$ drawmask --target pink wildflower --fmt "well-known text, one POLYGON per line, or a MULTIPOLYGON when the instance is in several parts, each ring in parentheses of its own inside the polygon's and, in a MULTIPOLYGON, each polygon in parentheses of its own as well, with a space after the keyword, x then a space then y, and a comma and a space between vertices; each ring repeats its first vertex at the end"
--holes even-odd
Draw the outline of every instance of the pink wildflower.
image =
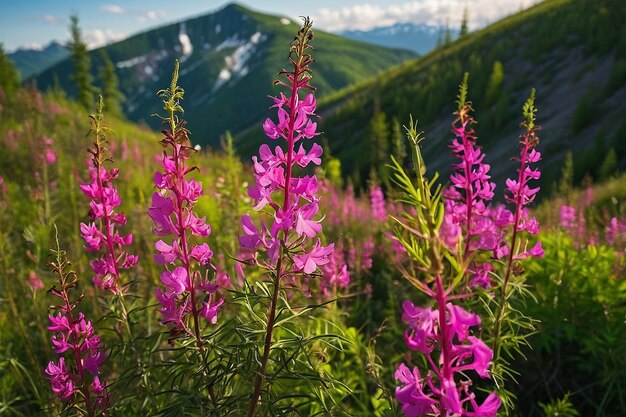
POLYGON ((30 269, 29 273, 29 277, 27 281, 27 283, 31 288, 35 293, 39 290, 43 289, 44 285, 42 281, 35 271, 30 269))
POLYGON ((170 128, 162 131, 164 137, 160 142, 164 148, 160 160, 163 170, 154 173, 154 182, 158 191, 153 193, 151 206, 147 213, 154 223, 153 231, 157 236, 169 237, 171 241, 160 240, 156 242, 154 260, 167 268, 161 274, 160 278, 165 287, 156 289, 155 296, 160 304, 163 323, 169 324, 174 333, 185 331, 195 339, 200 350, 204 349, 201 339, 198 318, 202 316, 213 325, 217 322, 217 313, 224 300, 218 300, 216 296, 219 286, 211 281, 223 272, 212 262, 213 252, 207 243, 195 244, 191 242, 192 236, 207 237, 211 231, 205 217, 199 218, 194 211, 194 205, 203 194, 202 183, 185 177, 197 167, 190 167, 187 161, 195 151, 189 144, 188 132, 185 128, 185 121, 178 119, 174 109, 181 109, 179 101, 183 96, 182 89, 176 85, 179 65, 177 60, 175 67, 172 87, 161 93, 167 108, 172 109, 167 120, 170 128), (193 332, 187 323, 190 312, 193 319, 193 332))
POLYGON ((82 296, 75 301, 71 301, 69 291, 77 286, 77 278, 75 272, 66 270, 68 263, 63 252, 57 248, 55 261, 51 261, 48 265, 58 278, 58 288, 55 284, 48 292, 62 301, 60 305, 52 306, 50 310, 56 310, 56 314, 49 314, 49 323, 48 330, 54 334, 51 338, 52 349, 59 357, 57 362, 51 360, 45 370, 46 377, 50 380, 52 391, 62 400, 68 402, 72 406, 83 401, 88 416, 105 415, 110 405, 110 400, 105 385, 101 384, 99 368, 107 360, 107 355, 99 337, 95 332, 92 322, 86 319, 83 313, 76 313, 75 309, 82 296))
POLYGON ((615 217, 612 217, 607 226, 605 232, 605 238, 606 242, 612 245, 626 240, 626 222, 621 221, 615 217))
POLYGON ((305 244, 307 240, 314 239, 321 233, 322 229, 318 213, 319 209, 317 192, 320 187, 316 176, 295 177, 293 170, 296 165, 303 168, 308 166, 321 164, 322 147, 314 142, 308 149, 303 142, 318 135, 316 131, 317 123, 313 122, 316 106, 316 99, 312 92, 301 97, 300 92, 308 89, 314 91, 309 82, 311 78, 307 65, 312 61, 308 58, 294 68, 294 73, 288 73, 288 83, 278 82, 278 84, 290 89, 289 97, 282 93, 273 99, 274 103, 273 108, 277 108, 277 121, 268 118, 262 125, 268 139, 284 141, 286 149, 279 146, 272 148, 266 144, 261 145, 258 156, 253 157, 255 183, 249 187, 248 194, 254 201, 254 210, 258 211, 268 206, 274 211, 273 221, 267 226, 263 224, 258 228, 248 214, 242 217, 241 224, 244 234, 239 239, 243 250, 257 249, 266 253, 268 258, 262 264, 272 270, 279 256, 280 241, 287 245, 287 250, 293 253, 293 271, 312 275, 320 266, 328 264, 333 251, 333 244, 323 247, 319 239, 311 249, 306 249, 305 244))
POLYGON ((402 405, 402 411, 407 416, 423 416, 432 414, 438 416, 456 415, 461 416, 487 416, 491 414, 476 414, 480 412, 491 412, 491 407, 499 408, 501 402, 494 392, 480 407, 476 404, 473 393, 469 392, 471 381, 463 380, 465 371, 474 370, 481 378, 490 378, 489 370, 494 353, 484 342, 470 334, 470 328, 480 325, 480 317, 447 301, 438 277, 438 289, 436 295, 438 310, 415 306, 409 300, 403 303, 403 321, 410 326, 405 335, 405 342, 410 349, 426 354, 432 369, 423 377, 417 368, 410 369, 404 364, 400 364, 395 375, 401 385, 396 388, 396 398, 402 405), (431 359, 433 355, 442 359, 438 361, 431 359), (462 380, 456 384, 455 374, 462 380), (469 403, 473 410, 462 406, 469 403), (442 303, 446 303, 445 308, 441 309, 442 303), (443 410, 447 414, 439 414, 443 410))
POLYGON ((373 219, 379 221, 385 221, 387 217, 387 214, 385 206, 385 200, 383 192, 380 186, 373 184, 370 188, 370 192, 371 212, 373 219))
POLYGON ((113 181, 119 176, 119 170, 115 168, 108 169, 103 165, 105 161, 110 160, 107 156, 106 140, 103 135, 104 127, 102 123, 102 100, 100 96, 96 115, 92 116, 92 131, 95 137, 93 148, 89 149, 91 156, 88 164, 90 181, 79 186, 81 190, 90 201, 90 207, 89 216, 92 223, 80 223, 81 236, 85 242, 85 249, 90 252, 102 252, 102 256, 89 262, 94 274, 93 281, 96 286, 104 290, 109 290, 116 294, 124 294, 124 288, 120 276, 120 271, 124 269, 132 269, 138 261, 138 256, 127 253, 126 248, 132 244, 132 234, 120 235, 116 227, 126 225, 126 215, 121 212, 116 212, 116 208, 122 203, 113 181))
POLYGON ((446 227, 444 229, 445 241, 452 249, 457 235, 461 233, 464 239, 464 253, 466 257, 470 251, 477 249, 493 250, 494 242, 493 236, 496 232, 488 215, 487 204, 494 196, 495 183, 490 181, 490 165, 484 163, 485 154, 476 144, 476 137, 472 126, 475 122, 470 113, 472 103, 466 103, 455 113, 457 117, 452 130, 455 136, 450 147, 452 154, 460 161, 452 166, 454 170, 450 177, 451 185, 445 192, 446 201, 445 220, 446 227), (462 230, 457 231, 456 226, 462 230))

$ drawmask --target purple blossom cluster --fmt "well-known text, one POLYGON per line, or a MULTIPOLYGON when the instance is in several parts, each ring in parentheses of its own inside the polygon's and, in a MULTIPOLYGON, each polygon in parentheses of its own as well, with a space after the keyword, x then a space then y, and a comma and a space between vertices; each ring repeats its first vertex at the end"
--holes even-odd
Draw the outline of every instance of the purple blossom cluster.
MULTIPOLYGON (((388 213, 396 215, 402 211, 402 206, 393 204, 386 199, 380 186, 374 184, 370 185, 369 194, 361 197, 355 196, 354 188, 351 183, 343 190, 333 186, 329 181, 324 181, 323 186, 327 227, 325 232, 335 243, 335 258, 336 270, 343 269, 343 263, 347 273, 361 275, 366 273, 373 267, 373 258, 375 254, 383 258, 399 262, 403 260, 405 253, 404 247, 391 233, 385 232, 385 223, 388 213)), ((330 268, 323 268, 324 279, 333 279, 332 275, 326 276, 326 272, 330 268)), ((345 279, 338 282, 344 282, 347 288, 350 279, 345 279)), ((342 284, 336 288, 345 288, 342 284)))
POLYGON ((476 144, 476 136, 472 127, 474 121, 470 113, 471 107, 466 104, 458 113, 452 129, 455 136, 450 146, 453 156, 458 158, 459 162, 453 165, 453 172, 450 177, 451 185, 445 192, 446 202, 446 219, 442 235, 449 247, 454 248, 459 243, 458 239, 462 236, 465 256, 471 251, 479 249, 486 250, 492 250, 496 244, 497 234, 492 225, 487 206, 494 196, 495 184, 490 181, 490 165, 484 162, 485 155, 476 144))
MULTIPOLYGON (((540 257, 544 255, 540 241, 530 248, 526 244, 521 247, 517 246, 519 233, 525 231, 535 236, 539 230, 539 224, 535 217, 530 216, 527 207, 534 201, 539 187, 531 187, 531 181, 539 179, 541 172, 531 166, 540 160, 541 155, 535 148, 538 142, 536 135, 537 126, 532 125, 520 139, 520 154, 512 159, 519 164, 516 179, 507 178, 504 200, 512 205, 512 211, 502 204, 490 204, 494 196, 495 186, 489 174, 490 165, 484 162, 485 156, 480 147, 476 145, 476 137, 472 126, 475 122, 471 114, 471 103, 465 103, 456 113, 457 117, 452 130, 455 136, 450 147, 453 155, 460 161, 453 165, 453 172, 450 177, 451 186, 444 191, 445 216, 440 231, 440 237, 445 244, 454 251, 462 244, 464 257, 468 258, 472 252, 485 251, 491 253, 492 259, 501 259, 520 260, 529 256, 540 257), (511 231, 511 241, 507 240, 507 231, 511 231)), ((472 274, 471 285, 487 288, 491 286, 489 274, 493 269, 492 264, 474 261, 467 270, 472 274)))
POLYGON ((132 234, 120 235, 116 227, 125 225, 127 220, 124 212, 116 212, 116 208, 120 206, 121 200, 118 191, 112 182, 119 176, 119 170, 115 168, 108 170, 101 163, 103 150, 98 142, 91 151, 92 155, 89 166, 90 182, 80 185, 81 190, 90 200, 89 223, 80 223, 81 235, 85 243, 85 249, 89 252, 105 252, 102 256, 90 261, 90 267, 94 273, 93 284, 104 290, 108 290, 116 294, 124 294, 124 288, 120 278, 120 270, 132 269, 138 261, 138 256, 130 254, 126 251, 126 247, 130 246, 133 238, 132 234))
POLYGON ((319 237, 322 227, 318 214, 319 210, 318 180, 315 175, 296 176, 294 169, 321 164, 322 147, 315 142, 306 150, 303 142, 316 136, 317 123, 311 118, 315 116, 316 102, 314 94, 309 92, 301 99, 300 92, 305 89, 314 90, 309 84, 310 76, 304 68, 309 64, 305 62, 294 66, 294 71, 287 74, 288 83, 278 82, 290 90, 289 97, 282 93, 277 97, 273 97, 273 108, 277 108, 277 122, 269 118, 262 124, 267 138, 274 140, 285 140, 286 150, 277 145, 273 150, 266 144, 261 145, 258 156, 253 157, 255 182, 248 190, 248 194, 254 201, 254 210, 258 211, 268 207, 274 211, 271 224, 262 223, 258 228, 248 213, 242 217, 241 222, 244 234, 240 239, 241 248, 252 257, 253 261, 271 270, 276 269, 279 258, 282 257, 281 246, 294 255, 291 267, 283 266, 284 269, 293 273, 313 274, 321 267, 331 262, 334 245, 323 246, 319 237), (313 246, 307 250, 306 245, 307 240, 314 240, 313 246), (266 253, 266 258, 262 260, 258 258, 258 251, 266 253), (300 142, 297 151, 295 145, 300 142))
POLYGON ((626 221, 621 220, 616 217, 612 217, 609 222, 605 229, 605 238, 606 242, 612 245, 622 244, 626 244, 626 221))
POLYGON ((455 284, 445 289, 440 272, 433 272, 435 290, 424 284, 419 288, 435 301, 436 308, 414 306, 409 300, 404 302, 402 319, 409 327, 405 334, 405 342, 408 348, 424 355, 429 365, 428 371, 423 376, 418 368, 409 369, 404 363, 397 369, 396 378, 401 384, 396 390, 396 398, 401 403, 404 414, 410 417, 431 415, 452 416, 495 417, 502 402, 496 393, 490 393, 480 405, 471 389, 472 381, 465 372, 473 371, 481 378, 492 378, 489 369, 495 354, 499 355, 498 345, 507 287, 514 261, 531 256, 539 257, 544 255, 540 242, 528 250, 528 243, 518 244, 519 233, 525 231, 531 234, 538 234, 538 221, 528 213, 528 207, 534 200, 540 188, 531 186, 531 181, 539 179, 540 171, 532 166, 539 161, 541 155, 535 148, 538 143, 535 123, 534 90, 524 106, 526 132, 520 137, 520 155, 512 159, 518 162, 517 178, 506 180, 505 200, 513 206, 512 212, 503 205, 492 205, 495 187, 489 174, 490 166, 484 162, 485 155, 477 145, 475 133, 471 126, 475 123, 471 115, 471 103, 465 101, 467 77, 461 87, 459 106, 453 126, 454 138, 450 147, 458 162, 452 166, 451 185, 444 193, 444 216, 436 238, 451 251, 459 254, 467 261, 466 276, 472 276, 469 287, 491 288, 490 274, 505 260, 505 270, 502 287, 502 297, 495 320, 493 349, 471 333, 471 328, 481 325, 480 317, 451 302, 471 294, 452 295, 455 284), (490 259, 478 258, 479 252, 488 253, 490 259), (510 229, 510 241, 506 240, 510 229))
POLYGON ((408 417, 416 417, 429 415, 446 416, 495 417, 502 400, 493 392, 479 405, 474 394, 470 389, 473 383, 465 374, 469 371, 474 371, 482 378, 490 378, 489 370, 493 356, 493 351, 477 337, 471 334, 470 328, 481 325, 480 317, 448 301, 447 291, 443 290, 441 279, 437 277, 437 292, 433 294, 437 302, 437 309, 416 306, 410 301, 404 301, 402 319, 409 327, 405 332, 405 343, 409 349, 423 353, 428 361, 430 368, 423 376, 417 367, 411 369, 403 363, 397 368, 395 376, 401 385, 396 388, 396 398, 402 405, 402 411, 408 417))
POLYGON ((534 113, 530 117, 533 121, 526 121, 527 131, 521 136, 519 144, 520 152, 519 156, 512 159, 519 163, 517 179, 508 178, 506 181, 505 200, 513 206, 513 212, 511 213, 504 209, 496 219, 497 227, 503 228, 509 225, 512 229, 512 237, 510 245, 502 241, 496 249, 496 258, 500 259, 508 254, 510 259, 520 260, 529 256, 542 257, 544 253, 539 240, 532 248, 525 247, 518 250, 515 245, 518 232, 525 231, 535 236, 539 230, 539 224, 535 217, 529 215, 528 207, 535 199, 540 187, 531 187, 530 181, 537 180, 541 177, 540 171, 532 166, 540 160, 541 154, 536 149, 539 140, 535 133, 539 129, 534 124, 534 113), (497 222, 504 217, 505 221, 497 222))
POLYGON ((385 198, 381 187, 375 183, 370 186, 370 198, 371 210, 372 218, 378 221, 384 222, 387 218, 387 211, 385 205, 385 198))
POLYGON ((592 188, 588 187, 577 201, 573 203, 561 205, 559 211, 559 224, 566 233, 573 238, 573 244, 575 248, 580 248, 586 245, 597 245, 603 242, 614 247, 619 248, 626 243, 626 221, 610 215, 606 209, 599 218, 601 226, 599 230, 594 226, 595 222, 587 220, 588 215, 587 210, 592 206, 594 198, 592 188))
POLYGON ((155 289, 155 296, 160 304, 163 322, 169 325, 174 333, 185 332, 199 341, 198 316, 202 316, 212 324, 216 324, 218 311, 224 301, 218 298, 219 285, 215 281, 215 276, 223 274, 212 261, 213 252, 207 243, 194 244, 189 240, 194 236, 204 238, 208 237, 211 230, 204 217, 200 218, 194 213, 194 205, 203 194, 202 182, 186 178, 193 169, 186 162, 194 151, 187 143, 187 131, 179 125, 172 129, 163 131, 164 137, 161 142, 164 148, 161 158, 163 171, 157 171, 154 175, 154 182, 158 191, 154 192, 148 215, 154 221, 153 233, 159 237, 172 236, 172 240, 158 240, 155 245, 157 252, 154 256, 155 262, 166 267, 159 277, 165 288, 155 289), (194 322, 194 331, 188 324, 188 317, 191 312, 194 322))
POLYGON ((83 313, 76 314, 75 308, 80 298, 76 301, 71 301, 68 291, 77 286, 77 280, 73 272, 65 273, 62 266, 58 263, 52 267, 58 273, 60 289, 55 286, 48 292, 62 301, 60 305, 52 306, 50 310, 56 310, 57 314, 49 314, 50 323, 47 329, 53 333, 51 340, 52 349, 59 357, 57 361, 50 361, 45 370, 46 377, 50 380, 52 391, 62 400, 68 402, 72 405, 83 402, 88 416, 105 415, 110 407, 110 399, 106 387, 100 376, 100 367, 106 361, 107 357, 99 336, 95 332, 92 322, 86 319, 83 313))
POLYGON ((350 283, 350 273, 346 264, 344 252, 341 244, 337 244, 332 254, 329 258, 329 262, 321 267, 322 275, 319 282, 319 287, 322 295, 327 297, 335 295, 338 289, 347 288, 350 283))

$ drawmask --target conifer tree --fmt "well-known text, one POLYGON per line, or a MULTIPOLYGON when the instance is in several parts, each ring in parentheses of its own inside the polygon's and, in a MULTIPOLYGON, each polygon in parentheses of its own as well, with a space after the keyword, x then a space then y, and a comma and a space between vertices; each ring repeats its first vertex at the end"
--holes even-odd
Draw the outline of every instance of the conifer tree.
POLYGON ((451 30, 448 22, 446 22, 446 24, 444 32, 443 45, 445 46, 449 45, 452 41, 452 32, 451 30))
POLYGON ((389 137, 387 120, 384 112, 376 110, 369 124, 369 132, 371 148, 371 166, 379 172, 381 179, 385 180, 385 175, 383 174, 384 166, 388 160, 389 156, 389 137))
POLYGON ((599 169, 599 178, 602 180, 606 180, 612 178, 616 174, 618 166, 618 159, 617 154, 614 148, 610 148, 606 156, 599 169))
POLYGON ((77 101, 87 110, 92 108, 94 90, 92 83, 92 77, 90 73, 90 60, 87 47, 82 37, 82 32, 79 26, 79 19, 77 15, 70 16, 71 50, 74 66, 74 74, 73 79, 77 89, 77 101))
POLYGON ((568 197, 571 192, 573 187, 574 171, 574 160, 572 151, 568 150, 566 154, 563 167, 562 166, 561 177, 558 186, 558 191, 560 195, 564 197, 568 197))
POLYGON ((407 155, 406 139, 402 130, 402 127, 397 117, 394 116, 392 120, 391 131, 391 142, 392 154, 398 163, 402 164, 407 155))
POLYGON ((121 108, 121 103, 124 98, 123 94, 119 91, 119 84, 114 65, 105 50, 102 50, 102 55, 103 65, 101 68, 102 93, 104 102, 104 106, 108 114, 113 115, 118 117, 122 115, 121 108))
POLYGON ((469 33, 468 22, 468 10, 467 6, 465 6, 461 23, 459 34, 459 38, 463 38, 465 36, 469 33))
POLYGON ((495 102, 500 97, 501 93, 500 89, 501 89, 505 76, 503 64, 498 60, 496 60, 493 65, 491 73, 489 79, 487 87, 486 98, 487 103, 491 104, 495 102))
POLYGON ((2 45, 0 42, 0 87, 5 94, 9 97, 11 97, 19 87, 20 83, 20 77, 19 73, 16 69, 13 64, 5 53, 2 45))

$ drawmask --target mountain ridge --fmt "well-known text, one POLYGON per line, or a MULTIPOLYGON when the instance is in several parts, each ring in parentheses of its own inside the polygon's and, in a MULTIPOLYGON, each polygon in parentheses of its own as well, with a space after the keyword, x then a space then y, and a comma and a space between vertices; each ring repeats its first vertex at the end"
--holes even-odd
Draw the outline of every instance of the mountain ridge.
MULTIPOLYGON (((145 116, 159 111, 159 107, 152 98, 164 80, 169 79, 175 58, 181 61, 181 85, 186 88, 187 118, 195 133, 194 142, 202 145, 219 143, 219 137, 227 130, 238 133, 262 118, 267 107, 266 96, 272 93, 271 85, 276 72, 285 65, 287 46, 300 26, 284 17, 254 11, 232 2, 218 11, 186 19, 133 35, 122 41, 91 51, 92 71, 102 65, 101 53, 103 49, 115 64, 121 92, 128 98, 123 108, 130 120, 147 123, 157 129, 159 124, 145 116)), ((329 93, 415 56, 413 52, 408 51, 376 47, 316 30, 316 51, 320 64, 314 68, 322 94, 329 93)), ((54 85, 55 73, 61 85, 72 97, 75 93, 70 77, 73 67, 71 60, 67 59, 45 71, 35 79, 40 88, 47 89, 54 85)))
POLYGON ((53 65, 69 56, 70 52, 66 47, 59 42, 53 40, 42 48, 19 48, 11 53, 7 54, 8 58, 13 62, 16 68, 20 73, 24 80, 43 71, 53 65))
POLYGON ((409 114, 420 120, 420 129, 426 132, 427 140, 424 151, 430 169, 449 172, 449 153, 447 146, 451 138, 450 127, 458 85, 465 71, 470 71, 469 94, 476 110, 478 144, 484 147, 495 177, 500 181, 515 168, 511 163, 497 163, 515 155, 522 104, 533 86, 537 91, 538 121, 542 126, 540 150, 544 152, 545 176, 542 184, 549 185, 557 180, 566 151, 575 152, 576 177, 578 182, 588 173, 597 178, 600 166, 612 148, 617 155, 617 169, 626 167, 626 144, 617 133, 626 127, 626 123, 621 116, 625 111, 626 89, 626 28, 617 24, 626 18, 626 4, 617 0, 549 0, 500 21, 451 44, 359 84, 335 93, 320 102, 321 127, 334 155, 340 158, 345 174, 358 182, 367 177, 371 168, 364 153, 371 152, 369 123, 377 111, 385 112, 388 124, 394 117, 406 124, 409 114), (362 149, 357 158, 354 151, 356 145, 362 149))
MULTIPOLYGON (((438 42, 442 41, 445 29, 445 27, 422 24, 415 24, 408 22, 400 22, 392 25, 375 27, 367 30, 344 30, 337 33, 345 37, 381 46, 400 48, 411 50, 421 55, 429 52, 437 46, 438 42)), ((458 37, 458 30, 451 30, 450 34, 452 38, 458 37)))

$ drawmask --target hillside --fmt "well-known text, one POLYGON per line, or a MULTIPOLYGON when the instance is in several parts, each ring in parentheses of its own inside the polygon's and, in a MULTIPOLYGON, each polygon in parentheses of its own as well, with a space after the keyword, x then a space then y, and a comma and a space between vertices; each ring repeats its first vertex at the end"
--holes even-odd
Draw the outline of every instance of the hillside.
POLYGON ((17 49, 15 52, 8 54, 8 57, 19 71, 23 79, 36 75, 55 64, 68 57, 69 53, 68 49, 54 40, 42 49, 17 49))
POLYGON ((601 166, 610 150, 617 156, 615 163, 607 160, 608 169, 626 166, 626 143, 621 136, 626 126, 623 115, 626 109, 626 13, 626 3, 619 0, 549 0, 470 35, 444 48, 333 95, 321 103, 322 129, 334 155, 340 157, 344 175, 352 176, 357 183, 369 174, 372 150, 370 125, 376 111, 384 112, 387 132, 391 134, 391 123, 394 118, 405 124, 410 113, 417 118, 428 139, 425 154, 430 168, 446 171, 448 166, 450 127, 457 88, 464 71, 470 71, 469 96, 476 110, 476 130, 497 178, 510 173, 513 168, 511 164, 492 164, 498 160, 506 160, 515 153, 521 115, 521 105, 532 86, 537 89, 538 122, 542 125, 540 149, 543 153, 544 184, 551 184, 559 174, 562 160, 568 149, 574 152, 575 180, 579 182, 587 172, 598 179, 601 166))
MULTIPOLYGON (((188 92, 186 117, 195 127, 193 141, 199 144, 216 144, 225 131, 239 132, 261 119, 267 107, 266 97, 271 91, 275 68, 280 68, 285 58, 284 45, 290 43, 298 23, 282 17, 254 12, 238 5, 231 4, 216 12, 138 34, 123 41, 90 52, 94 77, 101 65, 103 48, 115 64, 121 90, 127 99, 124 106, 125 114, 133 121, 145 121, 155 128, 159 123, 146 116, 156 112, 160 107, 153 98, 155 93, 169 79, 175 57, 181 60, 181 84, 188 92)), ((328 94, 352 83, 366 78, 415 55, 410 51, 382 48, 346 39, 327 33, 317 32, 315 43, 318 63, 315 67, 317 84, 322 95, 328 94)), ((67 59, 37 76, 38 88, 46 89, 52 86, 56 75, 64 89, 73 96, 74 90, 70 77, 74 67, 71 60, 67 59)))

